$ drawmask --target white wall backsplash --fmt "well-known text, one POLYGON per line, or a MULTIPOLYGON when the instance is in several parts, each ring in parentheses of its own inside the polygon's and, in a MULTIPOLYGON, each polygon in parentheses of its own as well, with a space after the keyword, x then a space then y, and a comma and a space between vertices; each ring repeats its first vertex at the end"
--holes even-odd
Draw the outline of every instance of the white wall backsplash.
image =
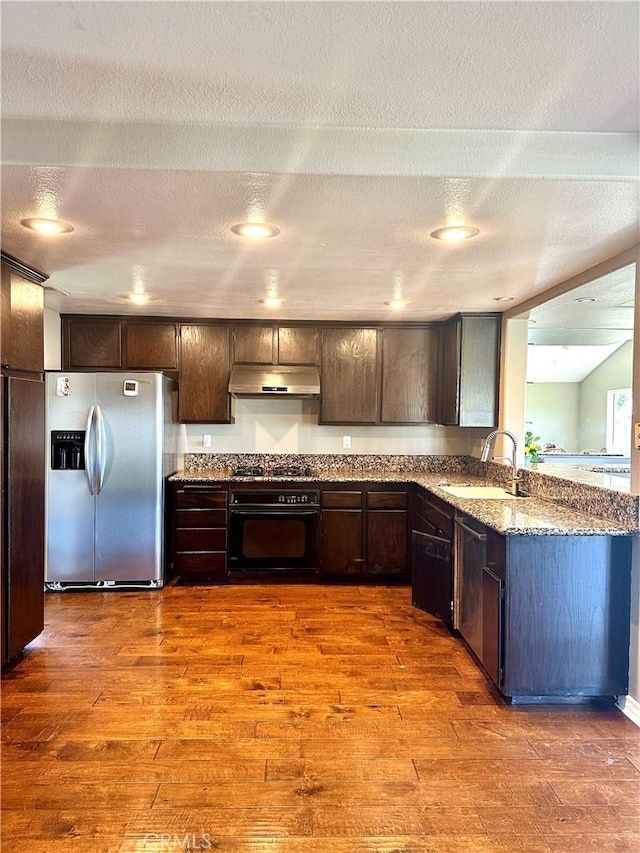
POLYGON ((235 400, 235 424, 227 425, 191 424, 187 426, 188 451, 194 453, 210 452, 219 453, 389 454, 412 454, 479 455, 480 440, 488 431, 431 425, 417 426, 318 426, 319 404, 317 400, 253 398, 235 400), (343 449, 342 438, 345 434, 351 436, 351 449, 343 449), (204 434, 212 435, 211 448, 203 448, 204 434))

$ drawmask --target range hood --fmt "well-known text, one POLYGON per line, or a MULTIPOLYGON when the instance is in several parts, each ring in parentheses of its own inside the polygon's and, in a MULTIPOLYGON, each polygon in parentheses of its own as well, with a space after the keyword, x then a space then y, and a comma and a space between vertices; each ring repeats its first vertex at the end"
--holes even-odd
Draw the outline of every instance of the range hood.
POLYGON ((261 396, 274 397, 278 396, 299 397, 318 397, 320 393, 320 384, 319 371, 316 366, 299 366, 244 365, 232 367, 229 386, 229 393, 236 397, 252 397, 261 396))

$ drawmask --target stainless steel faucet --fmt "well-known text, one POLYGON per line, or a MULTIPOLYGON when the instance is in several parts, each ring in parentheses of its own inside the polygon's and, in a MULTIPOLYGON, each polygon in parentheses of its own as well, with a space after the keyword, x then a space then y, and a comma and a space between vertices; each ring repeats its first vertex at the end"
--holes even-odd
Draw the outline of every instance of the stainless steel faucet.
MULTIPOLYGON (((489 459, 492 444, 498 435, 503 435, 510 438, 513 445, 510 463, 512 468, 512 472, 510 488, 511 494, 515 495, 519 495, 518 486, 520 479, 516 473, 516 464, 517 440, 514 434, 508 430, 500 429, 496 429, 489 434, 484 441, 480 458, 482 462, 486 463, 489 459)), ((497 457, 506 459, 508 457, 497 457)))

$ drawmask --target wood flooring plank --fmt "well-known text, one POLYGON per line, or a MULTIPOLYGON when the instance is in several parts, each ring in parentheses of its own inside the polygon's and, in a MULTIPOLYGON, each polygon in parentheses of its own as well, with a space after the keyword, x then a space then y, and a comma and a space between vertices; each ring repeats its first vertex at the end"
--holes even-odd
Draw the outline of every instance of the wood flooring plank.
POLYGON ((605 804, 620 805, 626 804, 630 805, 640 803, 640 777, 636 780, 609 781, 605 782, 599 780, 579 781, 575 780, 567 781, 553 781, 551 785, 560 802, 565 805, 605 804))
MULTIPOLYGON (((491 738, 527 737, 533 740, 547 737, 555 740, 572 737, 590 741, 613 736, 634 737, 639 730, 629 719, 620 714, 612 714, 605 719, 573 719, 565 721, 557 720, 551 721, 532 719, 518 719, 501 717, 497 720, 480 720, 456 721, 452 723, 456 734, 460 739, 491 738)), ((638 745, 640 748, 640 737, 638 737, 638 745)))
POLYGON ((414 764, 410 759, 386 758, 374 760, 367 760, 348 758, 341 755, 322 759, 267 759, 265 779, 269 781, 306 779, 313 780, 345 780, 350 781, 365 780, 414 781, 417 777, 414 764))
POLYGON ((52 810, 67 808, 69 803, 81 803, 81 809, 122 808, 134 809, 151 808, 157 795, 159 786, 153 783, 139 783, 70 782, 56 778, 55 782, 35 783, 23 788, 18 792, 10 789, 4 791, 2 799, 2 809, 32 808, 38 810, 45 809, 52 810))
POLYGON ((477 741, 460 741, 453 738, 447 739, 437 736, 431 738, 363 739, 337 738, 320 740, 304 739, 300 741, 301 758, 318 758, 343 752, 362 758, 408 757, 417 760, 427 758, 445 757, 456 758, 536 758, 535 753, 528 741, 516 739, 495 742, 477 741))
POLYGON ((233 740, 221 739, 210 739, 204 740, 195 738, 187 740, 166 740, 161 743, 157 755, 158 759, 165 761, 170 760, 212 759, 225 760, 243 758, 263 759, 276 758, 300 758, 300 745, 297 740, 279 738, 261 739, 239 738, 233 740))
POLYGON ((63 839, 67 841, 81 836, 89 839, 104 838, 124 838, 130 818, 125 810, 108 808, 94 809, 77 809, 72 806, 61 809, 5 809, 2 813, 2 824, 3 852, 6 838, 15 838, 21 841, 23 848, 28 850, 31 839, 44 840, 63 839))
POLYGON ((236 835, 248 837, 264 837, 311 836, 313 828, 312 816, 309 808, 263 807, 248 808, 240 806, 234 808, 160 809, 132 812, 123 835, 131 837, 142 838, 152 833, 172 836, 176 834, 191 834, 210 837, 236 835))
POLYGON ((391 739, 414 738, 452 738, 452 726, 447 720, 426 721, 416 724, 407 724, 401 721, 391 721, 335 719, 321 722, 302 720, 290 722, 257 722, 255 730, 256 737, 285 737, 324 740, 338 738, 391 739))
POLYGON ((603 806, 599 805, 577 806, 539 806, 534 807, 520 806, 512 807, 507 810, 495 807, 479 807, 478 812, 488 834, 513 834, 544 835, 555 829, 564 835, 576 833, 585 834, 614 834, 620 830, 637 830, 640 826, 640 804, 603 806))
MULTIPOLYGON (((459 836, 447 837, 432 835, 428 836, 399 836, 347 838, 325 837, 258 838, 218 837, 208 839, 216 853, 550 853, 549 844, 539 838, 509 838, 499 839, 486 836, 459 836)), ((128 840, 123 843, 117 853, 141 853, 138 840, 128 840)), ((166 847, 162 849, 160 840, 149 839, 143 853, 167 853, 166 847)), ((34 853, 45 853, 38 848, 34 853)))
POLYGON ((597 756, 584 759, 579 757, 560 757, 556 759, 539 759, 485 758, 481 760, 456 757, 413 760, 419 779, 436 779, 485 780, 489 783, 505 778, 511 779, 548 780, 553 784, 555 780, 605 780, 615 782, 626 780, 633 781, 640 779, 640 772, 625 758, 612 758, 605 756, 597 756))
MULTIPOLYGON (((50 839, 43 841, 28 839, 28 853, 122 853, 124 843, 118 838, 109 838, 103 839, 76 837, 77 838, 50 839)), ((2 837, 2 853, 25 853, 25 840, 18 838, 2 837)), ((135 853, 140 853, 139 847, 135 853)))
POLYGON ((551 739, 543 741, 531 738, 531 745, 541 758, 579 756, 587 758, 597 756, 605 756, 609 758, 627 758, 635 763, 640 761, 640 730, 636 729, 637 734, 633 732, 629 737, 627 733, 615 738, 604 737, 596 740, 589 738, 582 740, 578 738, 561 740, 551 739))
POLYGON ((195 720, 180 721, 163 718, 118 721, 113 719, 104 721, 98 715, 94 715, 95 722, 79 722, 59 723, 57 730, 59 737, 78 741, 84 739, 92 740, 95 736, 95 731, 103 726, 108 729, 110 740, 132 740, 136 738, 154 740, 159 740, 166 736, 167 728, 171 729, 172 736, 180 739, 227 738, 232 739, 253 737, 255 725, 250 719, 245 721, 195 720))
POLYGON ((3 761, 75 761, 108 762, 136 761, 142 759, 153 759, 160 745, 160 741, 138 740, 102 740, 68 741, 63 740, 57 742, 21 741, 2 745, 3 761))
POLYGON ((488 787, 481 782, 431 782, 375 780, 358 779, 337 781, 333 779, 306 779, 291 781, 245 782, 216 785, 182 783, 172 784, 160 784, 153 808, 172 808, 233 807, 240 803, 248 807, 269 806, 296 806, 303 802, 313 807, 333 806, 343 808, 365 807, 408 806, 474 807, 480 805, 558 805, 558 800, 550 786, 545 782, 500 782, 488 787))
POLYGON ((314 836, 413 835, 456 835, 483 834, 484 828, 476 810, 472 808, 447 808, 385 806, 387 807, 324 807, 314 808, 313 815, 314 836))
MULTIPOLYGON (((71 782, 134 783, 186 782, 191 783, 214 783, 248 781, 264 781, 266 774, 266 759, 230 759, 190 760, 186 762, 147 760, 128 763, 101 761, 23 761, 3 769, 3 780, 6 785, 28 785, 48 780, 61 780, 71 782)), ((408 770, 415 776, 412 764, 408 770)))
POLYGON ((617 832, 604 834, 596 833, 585 835, 565 835, 545 836, 545 841, 549 844, 550 853, 636 853, 640 847, 640 832, 628 831, 621 827, 617 832))

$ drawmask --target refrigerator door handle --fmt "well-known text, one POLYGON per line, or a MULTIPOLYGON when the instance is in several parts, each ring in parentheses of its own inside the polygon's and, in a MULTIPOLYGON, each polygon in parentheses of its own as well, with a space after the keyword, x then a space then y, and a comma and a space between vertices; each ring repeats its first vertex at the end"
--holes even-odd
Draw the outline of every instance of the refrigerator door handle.
POLYGON ((96 412, 96 435, 97 457, 97 472, 96 495, 100 494, 103 487, 106 468, 107 456, 106 438, 105 433, 103 416, 100 405, 96 404, 95 408, 96 412))
POLYGON ((90 405, 86 423, 84 448, 86 473, 89 491, 92 496, 95 495, 95 484, 94 480, 95 470, 95 442, 94 438, 95 410, 95 405, 90 405))

